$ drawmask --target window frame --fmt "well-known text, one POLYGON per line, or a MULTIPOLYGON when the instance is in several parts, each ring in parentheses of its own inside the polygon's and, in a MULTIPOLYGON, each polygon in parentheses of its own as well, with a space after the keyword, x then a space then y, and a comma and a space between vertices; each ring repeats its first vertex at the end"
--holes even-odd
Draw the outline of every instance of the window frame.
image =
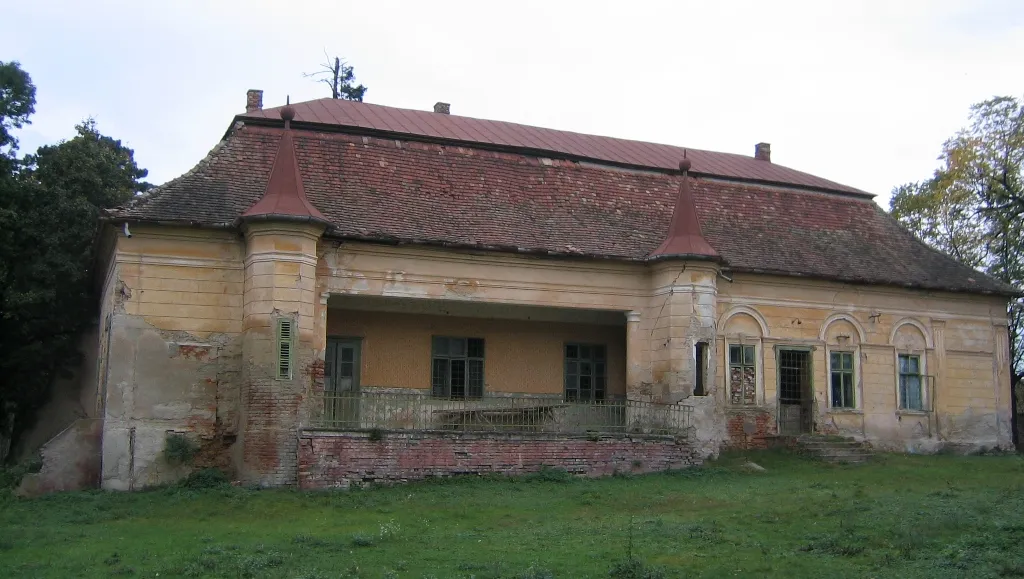
POLYGON ((732 341, 726 340, 724 351, 725 363, 724 390, 727 404, 734 407, 743 408, 755 407, 760 405, 763 397, 762 374, 762 362, 758 343, 749 344, 744 341, 732 341), (752 368, 754 373, 754 400, 750 402, 732 402, 732 371, 734 367, 741 368, 752 368), (740 364, 733 364, 731 355, 733 347, 740 348, 740 364), (753 353, 753 359, 751 363, 746 363, 745 348, 751 348, 753 353))
POLYGON ((275 380, 282 381, 291 381, 294 376, 297 319, 287 316, 274 317, 275 339, 275 380))
POLYGON ((430 393, 433 398, 456 400, 474 400, 483 398, 486 390, 486 343, 484 338, 463 336, 431 335, 430 393), (461 395, 454 395, 452 391, 453 361, 459 361, 463 362, 464 379, 461 387, 463 391, 461 395), (446 361, 446 367, 443 379, 444 383, 439 387, 436 370, 438 361, 446 361), (479 363, 479 385, 471 384, 474 363, 479 363), (479 342, 480 356, 470 356, 470 342, 479 342), (450 347, 455 342, 462 342, 461 354, 452 354, 450 347), (445 340, 444 353, 440 353, 439 340, 445 340))
MULTIPOLYGON (((694 343, 694 360, 695 366, 693 395, 703 397, 709 395, 709 360, 711 360, 710 342, 703 340, 699 340, 694 343)), ((755 401, 756 399, 756 367, 755 369, 755 401)))
POLYGON ((896 352, 895 363, 897 406, 897 412, 920 413, 927 413, 929 407, 928 392, 925 367, 926 359, 924 353, 915 351, 903 352, 896 352), (920 408, 910 408, 906 404, 903 385, 905 377, 917 376, 918 381, 920 408), (900 363, 902 358, 915 358, 917 362, 917 373, 903 372, 900 363))
POLYGON ((563 371, 563 400, 567 402, 588 403, 600 403, 608 400, 608 349, 605 343, 565 342, 562 347, 563 371), (592 364, 590 393, 590 397, 585 399, 579 395, 583 390, 580 386, 580 378, 584 377, 579 365, 575 373, 570 372, 570 365, 573 361, 578 364, 587 363, 592 364), (575 388, 569 389, 568 384, 571 376, 575 376, 575 388), (590 348, 590 355, 586 357, 582 356, 582 348, 590 348), (569 356, 570 348, 577 348, 577 354, 574 358, 569 356), (570 389, 577 393, 575 399, 569 396, 570 389), (604 370, 598 371, 598 364, 602 365, 604 370), (599 348, 600 357, 595 355, 599 348), (599 382, 604 384, 598 388, 599 382))
POLYGON ((850 411, 859 409, 860 398, 858 390, 858 357, 856 349, 828 348, 828 370, 829 374, 828 387, 829 409, 837 411, 850 411), (848 374, 850 382, 850 395, 852 398, 852 404, 844 405, 838 405, 835 399, 834 383, 833 382, 836 374, 844 375, 848 374), (833 363, 833 355, 845 356, 849 356, 850 360, 850 368, 845 368, 840 362, 840 368, 836 369, 833 363))

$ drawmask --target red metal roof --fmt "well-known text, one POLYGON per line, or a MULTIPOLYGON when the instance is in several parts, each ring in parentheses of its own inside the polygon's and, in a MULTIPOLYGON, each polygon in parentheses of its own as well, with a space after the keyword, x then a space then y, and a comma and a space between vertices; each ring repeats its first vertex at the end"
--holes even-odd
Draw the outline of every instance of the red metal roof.
MULTIPOLYGON (((325 98, 291 105, 296 111, 295 122, 356 128, 474 144, 550 152, 554 155, 631 166, 675 171, 684 154, 683 147, 576 133, 498 121, 325 98)), ((697 175, 725 177, 748 181, 773 183, 854 194, 867 195, 864 191, 769 162, 741 155, 686 148, 687 156, 692 162, 692 172, 697 175)), ((240 118, 280 119, 280 106, 242 114, 240 118)))
POLYGON ((680 162, 681 175, 679 189, 668 231, 665 240, 648 256, 652 258, 685 257, 697 257, 713 259, 719 259, 719 255, 703 236, 690 183, 691 177, 687 174, 692 166, 687 157, 680 162))
POLYGON ((317 208, 310 204, 306 196, 294 149, 292 130, 285 129, 277 149, 277 152, 267 185, 262 197, 241 214, 242 219, 283 217, 289 219, 305 219, 329 223, 317 208))

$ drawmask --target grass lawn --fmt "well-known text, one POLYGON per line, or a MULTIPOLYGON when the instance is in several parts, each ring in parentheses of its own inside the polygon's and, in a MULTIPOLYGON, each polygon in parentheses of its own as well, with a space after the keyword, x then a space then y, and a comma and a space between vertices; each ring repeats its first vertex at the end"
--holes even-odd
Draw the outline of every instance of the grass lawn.
POLYGON ((21 501, 0 490, 0 577, 81 577, 380 578, 707 577, 1024 577, 1024 461, 1021 457, 881 456, 870 466, 830 466, 780 452, 727 456, 703 468, 657 475, 581 480, 550 473, 522 479, 461 479, 368 490, 305 493, 280 490, 166 488, 132 494, 86 491, 21 501), (633 556, 664 574, 608 574, 615 563, 626 557, 631 535, 633 556), (748 472, 739 466, 748 457, 765 467, 767 472, 748 472))

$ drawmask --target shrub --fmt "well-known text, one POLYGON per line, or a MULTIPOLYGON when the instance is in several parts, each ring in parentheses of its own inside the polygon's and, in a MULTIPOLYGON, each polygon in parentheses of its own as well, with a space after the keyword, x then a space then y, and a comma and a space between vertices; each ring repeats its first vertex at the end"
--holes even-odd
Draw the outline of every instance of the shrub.
POLYGON ((224 472, 216 468, 205 468, 200 470, 193 472, 179 482, 179 486, 190 489, 206 489, 223 487, 229 485, 229 481, 224 472))
POLYGON ((29 458, 15 465, 4 467, 0 466, 0 489, 14 489, 19 486, 23 477, 27 474, 40 472, 43 465, 42 459, 40 455, 36 454, 29 458))
POLYGON ((665 579, 667 574, 662 570, 648 565, 635 557, 631 557, 614 564, 609 571, 609 577, 612 579, 665 579))
POLYGON ((540 567, 535 563, 530 566, 526 571, 517 575, 515 579, 554 579, 554 575, 550 570, 540 567))
POLYGON ((577 480, 577 478, 563 469, 547 466, 542 466, 539 470, 532 474, 525 477, 530 480, 542 482, 569 483, 577 480))
POLYGON ((177 433, 171 433, 167 435, 163 454, 166 462, 173 465, 190 464, 199 450, 199 446, 186 435, 177 433))
POLYGON ((370 547, 374 545, 374 542, 372 538, 368 536, 360 534, 355 534, 351 539, 351 544, 356 547, 370 547))

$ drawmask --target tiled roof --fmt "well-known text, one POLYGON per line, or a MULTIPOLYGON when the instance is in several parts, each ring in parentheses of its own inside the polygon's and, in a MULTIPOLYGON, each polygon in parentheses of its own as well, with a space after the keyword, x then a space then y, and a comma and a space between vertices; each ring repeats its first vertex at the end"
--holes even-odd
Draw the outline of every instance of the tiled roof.
MULTIPOLYGON (((675 171, 683 154, 682 147, 570 132, 511 123, 325 98, 291 105, 296 111, 295 122, 300 123, 388 132, 397 134, 478 145, 520 149, 536 154, 548 153, 553 156, 576 159, 587 159, 635 167, 642 167, 675 171)), ((776 164, 742 155, 692 149, 687 150, 694 174, 719 176, 758 182, 772 183, 866 195, 863 191, 776 164)), ((252 111, 238 117, 244 119, 267 119, 279 121, 281 107, 252 111)))
POLYGON ((242 219, 290 218, 327 223, 326 219, 315 207, 310 204, 306 196, 294 149, 293 136, 292 132, 286 128, 278 146, 276 157, 263 196, 241 214, 242 219))
MULTIPOLYGON (((294 143, 306 196, 331 224, 326 234, 341 238, 408 243, 420 243, 608 259, 645 260, 666 238, 679 192, 680 173, 630 170, 466 147, 327 132, 295 130, 294 143)), ((1006 293, 1011 289, 923 245, 868 198, 709 178, 692 178, 692 192, 704 237, 732 270, 958 291, 1006 293)), ((136 199, 131 205, 111 212, 111 218, 210 225, 230 225, 265 192, 282 133, 279 127, 239 126, 192 171, 136 199)))

